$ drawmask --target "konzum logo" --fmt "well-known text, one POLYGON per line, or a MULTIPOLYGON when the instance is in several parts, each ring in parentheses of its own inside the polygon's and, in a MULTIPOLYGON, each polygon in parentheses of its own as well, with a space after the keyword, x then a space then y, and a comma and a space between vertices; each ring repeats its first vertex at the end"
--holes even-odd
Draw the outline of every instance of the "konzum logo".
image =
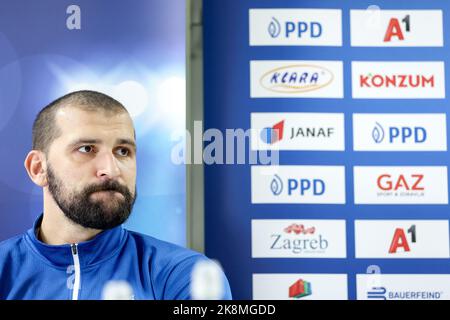
POLYGON ((435 78, 433 75, 413 74, 399 74, 387 75, 375 73, 376 74, 370 73, 366 75, 360 75, 359 81, 362 88, 378 88, 383 87, 390 88, 416 88, 418 87, 425 88, 429 87, 434 88, 435 84, 435 78))
POLYGON ((329 85, 334 80, 334 75, 330 69, 317 65, 298 64, 300 65, 290 65, 277 68, 266 72, 260 79, 261 86, 268 90, 283 93, 296 93, 317 90, 329 85))
POLYGON ((444 62, 440 61, 388 61, 384 62, 368 61, 352 61, 352 94, 353 98, 362 98, 381 99, 385 98, 400 99, 424 99, 445 98, 445 71, 444 62))

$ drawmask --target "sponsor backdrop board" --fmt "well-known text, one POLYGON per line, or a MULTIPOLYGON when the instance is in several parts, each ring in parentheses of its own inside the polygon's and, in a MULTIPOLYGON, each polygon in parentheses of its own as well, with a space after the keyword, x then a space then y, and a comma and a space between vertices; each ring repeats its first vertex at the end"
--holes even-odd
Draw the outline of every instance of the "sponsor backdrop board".
POLYGON ((234 298, 242 299, 445 299, 450 297, 449 225, 450 209, 448 203, 448 114, 450 107, 446 85, 450 60, 450 4, 443 1, 392 1, 362 2, 346 0, 336 1, 247 0, 233 1, 204 1, 204 129, 218 129, 224 133, 229 129, 253 130, 246 139, 245 157, 229 154, 229 150, 242 151, 223 136, 224 145, 205 142, 206 157, 215 147, 216 163, 205 167, 205 253, 221 262, 230 280, 234 298))

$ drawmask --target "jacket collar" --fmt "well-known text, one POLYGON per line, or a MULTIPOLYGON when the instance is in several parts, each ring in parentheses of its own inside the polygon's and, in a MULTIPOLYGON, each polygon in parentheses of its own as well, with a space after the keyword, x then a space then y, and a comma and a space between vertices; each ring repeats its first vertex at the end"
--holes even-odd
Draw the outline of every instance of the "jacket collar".
MULTIPOLYGON (((103 231, 91 240, 77 244, 78 254, 80 263, 80 267, 90 266, 103 261, 113 256, 122 248, 125 243, 126 238, 128 234, 126 230, 122 228, 122 226, 115 227, 115 228, 103 231)), ((26 239, 34 251, 52 265, 59 267, 66 267, 74 264, 74 262, 71 248, 71 244, 57 245, 49 245, 44 243, 37 238, 37 231, 41 224, 43 215, 41 214, 34 223, 33 228, 29 229, 26 234, 26 239)))

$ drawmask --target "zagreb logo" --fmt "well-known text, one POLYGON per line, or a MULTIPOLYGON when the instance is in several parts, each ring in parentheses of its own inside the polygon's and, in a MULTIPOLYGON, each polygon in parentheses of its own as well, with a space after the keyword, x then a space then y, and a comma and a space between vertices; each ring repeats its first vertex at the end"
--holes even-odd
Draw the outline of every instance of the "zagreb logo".
POLYGON ((301 64, 297 65, 292 65, 280 67, 266 72, 260 79, 260 84, 266 89, 274 92, 283 93, 299 93, 317 90, 327 86, 333 81, 334 77, 333 73, 329 69, 315 65, 304 65, 301 64))
POLYGON ((314 234, 315 232, 315 227, 305 228, 303 224, 292 224, 284 229, 284 232, 289 234, 293 233, 297 235, 302 234, 306 235, 309 234, 314 234))
POLYGON ((329 241, 321 234, 315 235, 316 231, 315 227, 304 228, 306 227, 301 224, 293 224, 283 229, 284 233, 275 233, 271 235, 271 241, 270 250, 277 251, 291 252, 295 255, 302 254, 325 254, 329 246, 329 241))
POLYGON ((395 18, 391 18, 387 27, 384 38, 383 42, 391 42, 393 37, 394 38, 400 41, 405 40, 405 36, 404 35, 405 33, 409 33, 411 31, 410 20, 410 15, 406 15, 400 22, 399 19, 395 18), (404 24, 404 28, 403 30, 400 23, 404 24))
POLYGON ((384 139, 385 134, 383 128, 377 121, 374 128, 372 131, 372 137, 375 142, 376 143, 378 144, 382 142, 384 139))
POLYGON ((411 251, 410 244, 415 243, 416 243, 416 225, 412 225, 409 229, 406 230, 409 235, 410 233, 410 239, 408 242, 408 238, 406 235, 405 230, 401 228, 397 228, 394 233, 392 241, 389 249, 389 253, 391 254, 395 254, 401 248, 403 252, 409 252, 411 251))
POLYGON ((376 74, 370 73, 366 75, 360 75, 359 80, 359 86, 362 88, 435 88, 435 79, 434 75, 427 76, 420 74, 394 74, 390 75, 376 74))
POLYGON ((283 189, 283 183, 281 179, 278 175, 275 174, 270 186, 271 188, 272 193, 276 196, 280 195, 282 193, 283 189))
POLYGON ((289 287, 289 298, 298 299, 308 296, 312 295, 311 283, 303 280, 304 279, 299 279, 293 284, 289 287))
POLYGON ((283 120, 274 125, 275 126, 265 128, 261 130, 260 136, 263 142, 267 144, 273 144, 283 139, 284 125, 284 120, 283 120))
POLYGON ((268 30, 269 35, 273 38, 277 38, 280 35, 281 31, 281 25, 279 21, 276 18, 272 17, 272 21, 269 23, 268 30))

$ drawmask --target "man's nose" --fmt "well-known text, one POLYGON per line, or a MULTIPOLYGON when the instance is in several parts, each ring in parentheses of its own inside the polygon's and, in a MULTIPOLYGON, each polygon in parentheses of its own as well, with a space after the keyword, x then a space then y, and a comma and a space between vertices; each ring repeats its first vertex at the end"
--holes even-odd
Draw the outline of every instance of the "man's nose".
POLYGON ((97 164, 97 177, 102 179, 104 180, 113 179, 117 178, 120 174, 120 169, 116 158, 112 152, 101 152, 103 153, 98 153, 96 158, 97 164))

